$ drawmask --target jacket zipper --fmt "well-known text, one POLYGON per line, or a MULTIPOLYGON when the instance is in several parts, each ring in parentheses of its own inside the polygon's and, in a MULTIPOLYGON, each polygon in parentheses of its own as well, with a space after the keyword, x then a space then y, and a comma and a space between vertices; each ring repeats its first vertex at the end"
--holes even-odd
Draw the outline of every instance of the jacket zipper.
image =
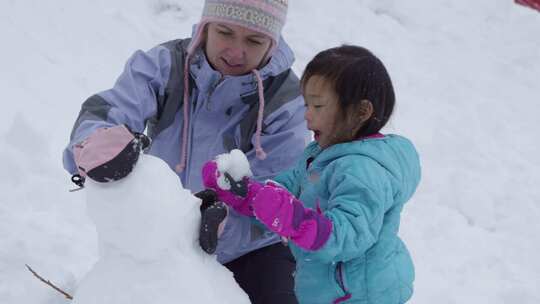
POLYGON ((339 286, 346 296, 348 293, 348 292, 345 286, 343 276, 343 262, 339 261, 341 262, 337 262, 336 271, 336 277, 339 286))
POLYGON ((352 298, 352 294, 348 292, 346 288, 345 287, 343 276, 343 271, 342 267, 343 262, 338 262, 336 268, 336 274, 339 287, 341 288, 345 295, 341 297, 336 299, 331 303, 335 304, 339 304, 348 300, 352 298))
POLYGON ((207 110, 208 110, 212 109, 210 107, 211 97, 219 85, 224 81, 225 77, 224 75, 221 75, 219 80, 216 83, 216 84, 211 87, 207 94, 207 98, 206 105, 207 110))

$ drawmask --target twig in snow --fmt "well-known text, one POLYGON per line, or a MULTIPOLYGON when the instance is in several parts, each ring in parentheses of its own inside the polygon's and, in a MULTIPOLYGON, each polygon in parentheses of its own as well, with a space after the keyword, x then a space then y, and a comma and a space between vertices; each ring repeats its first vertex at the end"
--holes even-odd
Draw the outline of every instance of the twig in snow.
POLYGON ((73 298, 72 296, 56 286, 52 283, 50 281, 46 280, 36 273, 29 265, 25 264, 25 265, 30 272, 41 281, 46 284, 48 285, 57 291, 63 294, 67 299, 72 300, 73 298))

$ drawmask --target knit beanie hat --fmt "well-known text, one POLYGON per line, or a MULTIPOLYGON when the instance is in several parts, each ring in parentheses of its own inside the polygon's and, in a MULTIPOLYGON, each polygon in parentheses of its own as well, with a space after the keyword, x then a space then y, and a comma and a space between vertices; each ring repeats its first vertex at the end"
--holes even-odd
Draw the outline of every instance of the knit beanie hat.
MULTIPOLYGON (((269 59, 277 48, 280 37, 286 18, 288 6, 288 0, 206 0, 200 22, 198 23, 197 28, 188 48, 184 66, 183 131, 182 138, 182 153, 180 162, 176 167, 176 172, 181 172, 185 167, 187 160, 187 144, 188 136, 187 134, 189 114, 189 70, 190 60, 197 48, 201 45, 203 37, 204 30, 207 24, 211 22, 222 22, 236 25, 261 33, 271 38, 271 44, 264 59, 264 63, 269 59)), ((261 146, 261 141, 262 123, 264 108, 264 96, 262 79, 257 69, 253 69, 252 72, 257 80, 257 84, 259 97, 259 107, 255 137, 255 146, 256 154, 259 159, 265 159, 266 155, 261 146)))
POLYGON ((188 53, 192 54, 195 49, 200 45, 202 38, 204 29, 209 22, 222 22, 236 25, 264 34, 272 39, 269 55, 275 50, 278 44, 282 29, 285 23, 288 5, 288 0, 206 0, 201 19, 197 26, 197 30, 191 42, 188 53))

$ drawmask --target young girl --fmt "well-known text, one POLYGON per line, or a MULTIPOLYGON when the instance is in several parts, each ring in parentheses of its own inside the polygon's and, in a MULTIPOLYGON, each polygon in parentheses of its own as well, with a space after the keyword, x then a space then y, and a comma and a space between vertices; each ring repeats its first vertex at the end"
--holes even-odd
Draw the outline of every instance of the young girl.
POLYGON ((418 154, 410 141, 398 135, 384 135, 379 132, 392 115, 395 98, 391 80, 382 62, 366 49, 355 46, 343 46, 322 51, 308 64, 301 81, 306 107, 305 117, 309 129, 314 132, 314 141, 305 150, 303 156, 294 167, 262 185, 247 177, 236 180, 214 160, 206 163, 203 169, 204 185, 216 191, 219 199, 244 215, 253 216, 275 233, 290 240, 291 249, 296 260, 295 291, 299 302, 312 304, 323 303, 404 303, 411 297, 413 290, 414 269, 410 255, 398 235, 401 209, 413 194, 420 180, 420 166, 418 154))

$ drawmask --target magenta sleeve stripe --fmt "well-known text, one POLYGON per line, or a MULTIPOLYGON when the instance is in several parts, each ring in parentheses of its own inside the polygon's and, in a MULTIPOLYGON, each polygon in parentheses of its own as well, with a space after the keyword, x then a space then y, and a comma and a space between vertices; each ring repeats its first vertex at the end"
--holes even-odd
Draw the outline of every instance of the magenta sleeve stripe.
POLYGON ((317 214, 316 218, 317 224, 317 235, 312 246, 311 245, 311 250, 317 250, 323 247, 325 245, 328 240, 332 231, 333 226, 331 221, 323 215, 317 214))

